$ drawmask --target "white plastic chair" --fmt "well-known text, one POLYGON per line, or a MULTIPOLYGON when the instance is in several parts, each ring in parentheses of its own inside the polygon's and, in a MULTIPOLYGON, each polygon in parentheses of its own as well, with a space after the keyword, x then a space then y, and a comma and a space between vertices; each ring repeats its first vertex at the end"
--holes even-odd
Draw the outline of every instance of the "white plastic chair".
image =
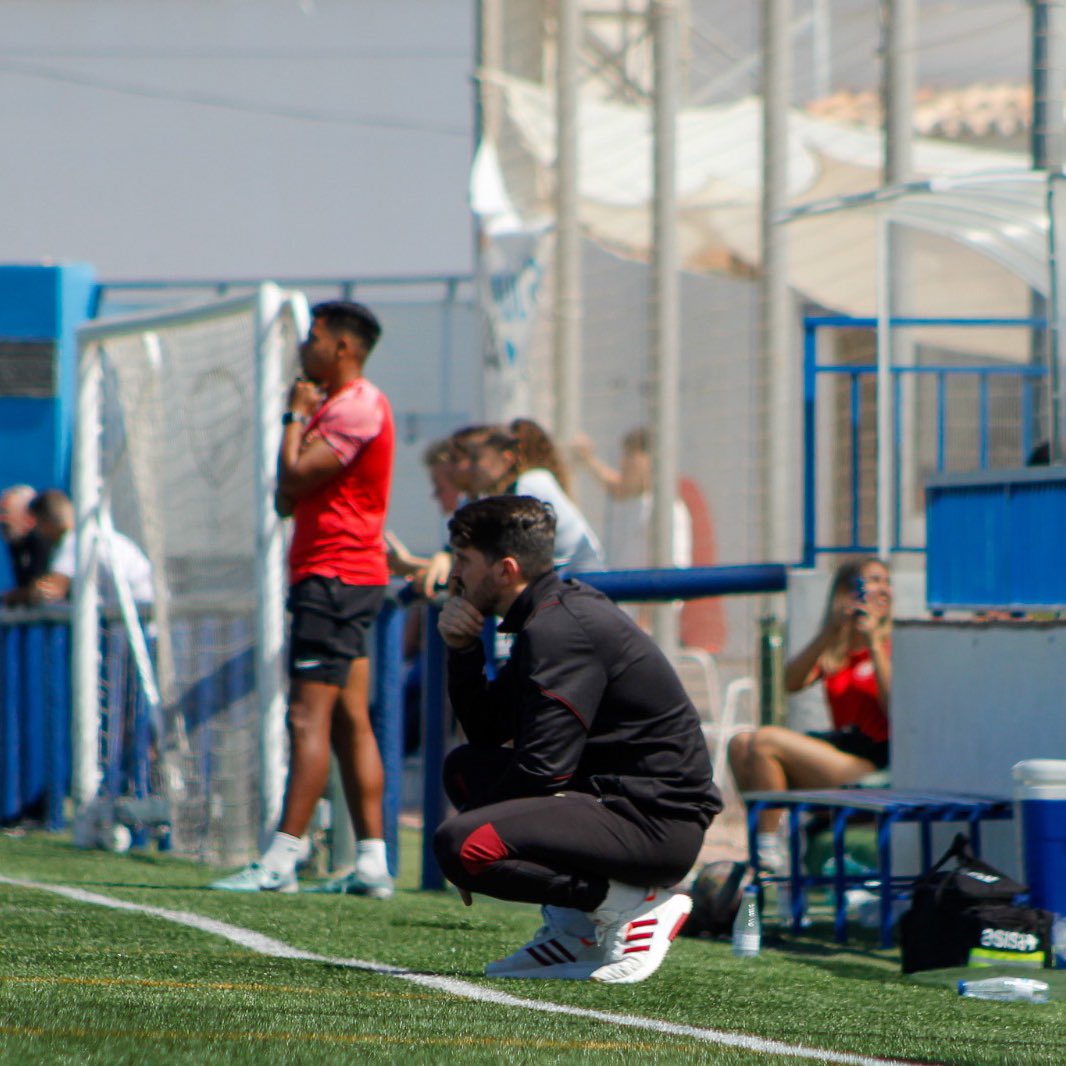
POLYGON ((754 679, 750 677, 736 678, 723 688, 717 664, 712 655, 703 649, 685 646, 677 652, 674 666, 700 717, 703 733, 709 747, 714 746, 713 771, 715 781, 721 781, 725 772, 729 740, 737 733, 757 728, 756 687, 754 679))

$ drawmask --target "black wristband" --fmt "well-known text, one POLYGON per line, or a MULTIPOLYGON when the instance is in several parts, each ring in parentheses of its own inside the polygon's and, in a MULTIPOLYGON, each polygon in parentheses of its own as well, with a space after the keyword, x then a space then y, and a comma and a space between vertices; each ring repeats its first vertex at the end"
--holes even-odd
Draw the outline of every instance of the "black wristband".
POLYGON ((282 425, 286 426, 294 422, 304 426, 308 425, 309 420, 307 416, 290 411, 286 411, 282 416, 282 425))

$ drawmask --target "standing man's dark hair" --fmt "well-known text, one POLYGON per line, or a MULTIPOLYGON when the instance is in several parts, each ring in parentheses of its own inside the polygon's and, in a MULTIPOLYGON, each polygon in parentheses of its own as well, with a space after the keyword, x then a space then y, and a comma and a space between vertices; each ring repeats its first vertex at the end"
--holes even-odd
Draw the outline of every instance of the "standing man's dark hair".
POLYGON ((313 318, 321 319, 332 332, 347 331, 360 338, 365 345, 367 355, 372 351, 381 335, 382 327, 376 315, 363 304, 352 301, 327 301, 315 305, 311 312, 313 318))
POLYGON ((296 867, 307 855, 306 832, 328 781, 331 746, 336 755, 349 811, 357 837, 355 871, 327 884, 323 890, 390 898, 394 888, 386 857, 383 810, 384 769, 369 715, 369 630, 382 604, 389 576, 384 535, 394 456, 394 423, 388 397, 362 374, 367 358, 382 332, 376 316, 361 303, 334 301, 315 305, 308 335, 299 350, 303 376, 291 384, 279 452, 275 506, 279 516, 295 518, 289 554, 289 610, 292 618, 289 645, 289 710, 290 764, 280 824, 259 861, 211 886, 232 891, 296 891, 296 867))
POLYGON ((433 844, 443 872, 469 899, 473 892, 542 906, 543 926, 528 944, 485 968, 490 977, 587 979, 607 983, 633 983, 649 977, 661 963, 693 904, 688 896, 668 890, 688 873, 702 845, 705 828, 721 806, 698 716, 673 668, 651 638, 605 596, 575 580, 563 580, 552 567, 554 514, 542 501, 517 494, 485 497, 460 509, 449 524, 454 561, 450 584, 453 594, 442 609, 438 628, 448 648, 447 676, 450 699, 470 743, 450 752, 444 768, 445 789, 459 813, 439 826, 433 844), (512 654, 489 681, 481 636, 487 617, 501 616, 500 632, 515 634, 512 654))

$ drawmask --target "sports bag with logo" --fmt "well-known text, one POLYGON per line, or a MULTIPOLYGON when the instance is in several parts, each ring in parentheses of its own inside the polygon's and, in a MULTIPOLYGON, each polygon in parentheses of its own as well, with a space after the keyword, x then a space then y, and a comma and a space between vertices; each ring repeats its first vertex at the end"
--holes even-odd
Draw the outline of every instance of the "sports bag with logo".
POLYGON ((900 918, 902 966, 904 974, 933 969, 997 963, 1016 963, 1049 967, 1053 962, 1050 944, 1053 915, 1047 911, 1014 904, 1015 897, 1026 892, 1026 887, 972 854, 967 835, 960 833, 944 856, 915 883, 911 906, 900 918), (955 870, 940 869, 952 858, 957 860, 955 870))

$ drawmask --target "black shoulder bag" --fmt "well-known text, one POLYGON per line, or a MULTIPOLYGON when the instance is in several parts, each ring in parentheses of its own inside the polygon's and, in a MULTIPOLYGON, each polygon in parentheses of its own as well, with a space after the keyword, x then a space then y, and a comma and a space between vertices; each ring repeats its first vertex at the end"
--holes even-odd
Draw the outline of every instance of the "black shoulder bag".
POLYGON ((1026 887, 972 854, 968 837, 960 832, 949 849, 929 871, 915 882, 911 906, 900 918, 902 969, 904 973, 974 964, 1016 963, 1048 967, 1054 963, 1050 946, 1053 915, 1047 911, 1015 904, 1014 899, 1027 891, 1026 887), (957 860, 955 870, 941 869, 952 858, 957 860))

